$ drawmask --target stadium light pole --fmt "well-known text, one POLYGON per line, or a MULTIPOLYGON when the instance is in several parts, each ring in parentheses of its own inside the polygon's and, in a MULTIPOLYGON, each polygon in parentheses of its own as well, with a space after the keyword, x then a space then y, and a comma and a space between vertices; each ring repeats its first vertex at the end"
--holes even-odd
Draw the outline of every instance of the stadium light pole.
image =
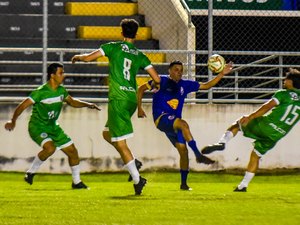
POLYGON ((47 80, 47 52, 48 34, 48 0, 44 0, 43 3, 43 70, 42 81, 44 84, 47 80))

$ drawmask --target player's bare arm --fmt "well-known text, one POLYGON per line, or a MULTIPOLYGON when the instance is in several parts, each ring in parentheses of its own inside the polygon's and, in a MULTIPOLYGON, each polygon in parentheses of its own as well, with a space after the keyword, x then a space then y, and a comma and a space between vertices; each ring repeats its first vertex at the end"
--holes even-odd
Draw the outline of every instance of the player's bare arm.
POLYGON ((78 108, 87 107, 92 109, 96 109, 100 111, 101 111, 101 108, 97 105, 93 103, 86 102, 73 97, 69 95, 65 100, 67 103, 69 105, 73 107, 78 108))
POLYGON ((138 118, 142 118, 146 117, 146 113, 144 111, 142 107, 142 98, 144 94, 144 93, 148 88, 148 86, 146 82, 145 84, 141 85, 138 89, 137 95, 138 103, 138 118))
POLYGON ((77 55, 74 55, 71 60, 73 64, 78 61, 88 62, 93 61, 102 56, 103 56, 100 50, 98 49, 90 53, 81 54, 77 55))
POLYGON ((7 123, 5 125, 5 129, 9 131, 11 131, 15 128, 16 124, 16 122, 17 118, 21 115, 24 110, 30 106, 34 104, 33 103, 31 99, 29 98, 26 99, 18 105, 13 114, 13 116, 11 120, 7 121, 7 123))
POLYGON ((154 68, 155 67, 150 67, 152 68, 147 69, 147 71, 150 76, 157 86, 158 85, 160 84, 160 78, 157 72, 154 68))
POLYGON ((222 79, 224 75, 231 73, 231 72, 233 68, 233 63, 231 62, 227 64, 226 64, 223 71, 221 72, 215 77, 213 79, 209 81, 204 83, 200 82, 200 86, 199 89, 202 90, 207 90, 214 86, 222 79))
POLYGON ((248 124, 251 120, 256 118, 262 116, 272 109, 277 105, 276 101, 274 99, 270 99, 269 101, 264 104, 258 109, 249 115, 246 115, 242 117, 241 118, 239 121, 242 126, 244 126, 248 124))

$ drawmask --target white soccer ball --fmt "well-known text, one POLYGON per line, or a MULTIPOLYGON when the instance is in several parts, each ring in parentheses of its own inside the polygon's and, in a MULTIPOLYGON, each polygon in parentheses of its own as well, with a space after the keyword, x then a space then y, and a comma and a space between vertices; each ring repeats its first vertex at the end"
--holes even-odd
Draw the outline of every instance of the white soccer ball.
POLYGON ((210 56, 207 63, 208 64, 208 68, 214 73, 218 73, 222 72, 225 66, 226 62, 224 58, 221 55, 215 54, 211 56, 210 56))

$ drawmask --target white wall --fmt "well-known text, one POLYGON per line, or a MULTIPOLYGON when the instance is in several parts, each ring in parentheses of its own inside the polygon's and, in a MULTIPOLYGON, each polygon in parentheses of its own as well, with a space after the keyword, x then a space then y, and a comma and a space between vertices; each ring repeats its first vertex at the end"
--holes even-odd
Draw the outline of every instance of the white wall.
MULTIPOLYGON (((106 121, 107 115, 106 116, 107 105, 103 103, 101 112, 84 108, 79 110, 65 105, 61 115, 59 121, 65 132, 71 136, 77 147, 82 160, 81 166, 83 171, 113 171, 123 169, 118 153, 108 144, 102 138, 101 133, 106 121)), ((205 145, 216 142, 230 124, 242 115, 252 112, 259 105, 235 104, 228 105, 224 104, 190 104, 185 106, 183 114, 184 118, 189 122, 191 130, 200 149, 205 145)), ((148 117, 140 120, 134 114, 133 121, 135 132, 135 136, 128 140, 129 145, 137 158, 142 159, 145 168, 178 168, 178 154, 175 148, 174 149, 162 132, 156 129, 152 121, 151 110, 151 104, 143 104, 148 117)), ((17 122, 17 126, 13 132, 4 131, 4 124, 11 116, 17 104, 3 104, 0 104, 0 140, 1 144, 0 157, 0 170, 5 171, 24 171, 29 167, 33 157, 37 154, 40 149, 30 138, 27 131, 27 124, 31 110, 25 111, 20 117, 17 122)), ((218 160, 218 165, 212 166, 200 165, 196 163, 192 150, 190 153, 191 168, 198 171, 221 169, 243 168, 247 165, 250 152, 252 148, 251 140, 239 135, 229 143, 225 151, 211 154, 211 157, 218 160)), ((278 168, 296 168, 300 166, 300 160, 299 141, 298 136, 300 129, 298 125, 263 158, 261 164, 261 168, 269 169, 278 168)), ((65 156, 61 152, 57 152, 41 167, 40 172, 70 172, 65 156)))
MULTIPOLYGON (((145 15, 145 19, 146 25, 152 27, 152 38, 159 40, 160 49, 175 50, 195 50, 195 26, 188 27, 188 15, 182 6, 179 0, 138 0, 138 8, 139 14, 145 15)), ((180 60, 186 62, 186 54, 167 54, 167 61, 180 60)))

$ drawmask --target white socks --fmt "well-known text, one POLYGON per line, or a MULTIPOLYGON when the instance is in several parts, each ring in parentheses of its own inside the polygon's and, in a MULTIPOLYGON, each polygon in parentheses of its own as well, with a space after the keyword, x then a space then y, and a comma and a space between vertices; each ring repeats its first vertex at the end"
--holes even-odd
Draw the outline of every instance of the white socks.
POLYGON ((73 166, 71 167, 72 173, 72 177, 74 185, 75 184, 79 184, 77 183, 81 182, 80 175, 80 165, 75 165, 77 166, 73 166))
POLYGON ((136 167, 135 160, 134 158, 133 160, 132 160, 125 165, 125 169, 126 167, 131 176, 133 180, 134 184, 138 184, 140 179, 140 175, 136 167))
POLYGON ((246 172, 244 177, 242 181, 238 186, 238 189, 241 189, 245 187, 248 187, 248 185, 252 179, 255 175, 255 173, 247 172, 246 172))
POLYGON ((34 159, 34 161, 33 161, 31 166, 27 172, 28 173, 35 173, 43 163, 45 161, 40 160, 38 156, 37 155, 34 159))
POLYGON ((219 139, 219 143, 225 143, 225 144, 231 140, 234 136, 232 132, 230 131, 226 131, 222 136, 220 140, 219 139))

